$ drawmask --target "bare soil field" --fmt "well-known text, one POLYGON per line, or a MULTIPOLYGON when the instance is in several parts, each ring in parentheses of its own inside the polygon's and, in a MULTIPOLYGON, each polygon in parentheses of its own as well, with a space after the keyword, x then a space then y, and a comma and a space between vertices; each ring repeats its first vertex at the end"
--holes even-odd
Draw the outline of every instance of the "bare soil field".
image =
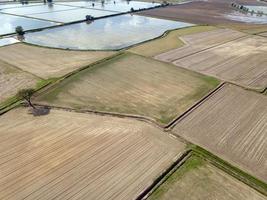
MULTIPOLYGON (((255 36, 251 36, 249 37, 240 39, 212 48, 191 55, 191 54, 183 58, 173 61, 174 64, 178 66, 212 76, 247 87, 258 90, 263 91, 267 86, 267 43, 267 39, 263 37, 255 36)), ((187 53, 187 51, 184 52, 181 48, 181 51, 175 52, 179 56, 187 53)), ((170 56, 174 55, 170 51, 170 56)))
POLYGON ((267 37, 267 32, 263 32, 265 33, 258 34, 261 36, 267 37))
POLYGON ((250 91, 245 90, 237 86, 226 84, 219 90, 177 123, 173 130, 174 133, 208 150, 245 171, 266 182, 267 180, 267 136, 267 96, 250 91))
MULTIPOLYGON (((169 6, 162 8, 153 9, 145 11, 139 12, 140 15, 142 15, 160 18, 188 22, 196 24, 201 24, 218 25, 222 24, 226 25, 231 26, 241 25, 238 30, 253 28, 258 27, 266 27, 266 24, 260 24, 252 23, 248 20, 241 21, 237 21, 230 18, 227 16, 234 13, 239 16, 244 18, 249 17, 245 14, 235 11, 231 6, 232 1, 214 0, 209 0, 207 1, 194 1, 187 3, 176 5, 169 6)), ((262 5, 262 3, 255 1, 248 1, 245 5, 262 5)), ((259 20, 251 18, 252 21, 255 20, 255 22, 259 20)), ((244 2, 240 1, 239 3, 245 4, 244 2)))
POLYGON ((18 108, 0 116, 0 144, 0 199, 32 200, 41 199, 126 199, 135 199, 147 187, 184 152, 185 145, 152 125, 136 120, 84 114, 51 109, 48 115, 36 117, 29 114, 27 108, 18 108))
POLYGON ((155 56, 156 59, 168 62, 172 62, 179 59, 187 56, 210 48, 216 46, 247 36, 247 35, 241 32, 232 30, 230 29, 218 29, 214 30, 200 33, 191 34, 180 37, 180 38, 186 45, 180 48, 177 48, 155 56))
POLYGON ((181 47, 185 44, 184 43, 179 37, 196 33, 204 32, 209 31, 217 29, 216 28, 212 26, 196 26, 192 27, 184 28, 169 32, 168 34, 161 38, 141 44, 131 48, 128 51, 141 55, 148 56, 155 56, 164 52, 181 47))
POLYGON ((110 60, 103 62, 74 75, 66 79, 47 92, 42 94, 33 100, 34 102, 49 105, 68 107, 78 109, 114 112, 128 114, 134 114, 151 117, 161 123, 167 123, 178 115, 182 113, 205 95, 220 83, 215 79, 208 77, 165 63, 160 62, 152 59, 133 54, 127 53, 118 56, 110 60))
POLYGON ((38 78, 28 73, 22 71, 13 66, 10 65, 0 60, 0 104, 16 94, 18 90, 32 87, 36 87, 35 86, 38 80, 38 78))
POLYGON ((173 174, 147 199, 152 200, 213 200, 217 199, 224 200, 266 200, 266 197, 262 195, 245 184, 235 179, 231 176, 205 161, 200 158, 196 156, 192 156, 173 174))
POLYGON ((43 78, 49 78, 60 77, 77 69, 95 62, 104 58, 110 56, 114 54, 114 52, 96 51, 78 51, 62 50, 47 48, 38 47, 24 44, 16 44, 0 48, 0 59, 10 64, 43 78))

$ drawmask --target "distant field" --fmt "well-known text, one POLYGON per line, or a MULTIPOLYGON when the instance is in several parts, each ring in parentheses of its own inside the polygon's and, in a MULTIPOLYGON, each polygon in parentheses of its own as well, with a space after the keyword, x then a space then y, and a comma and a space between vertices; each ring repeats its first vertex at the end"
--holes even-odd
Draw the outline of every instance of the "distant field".
POLYGON ((22 71, 0 60, 0 104, 16 94, 18 90, 26 88, 35 87, 36 84, 39 79, 36 77, 28 73, 22 71))
POLYGON ((37 97, 34 102, 52 105, 82 109, 88 109, 100 111, 106 111, 130 114, 136 114, 151 117, 162 123, 167 123, 175 117, 182 113, 217 85, 218 80, 208 77, 179 68, 169 64, 160 62, 149 58, 127 53, 116 57, 111 60, 98 64, 79 73, 65 80, 46 93, 37 97))
POLYGON ((245 33, 252 34, 257 34, 261 33, 265 31, 267 31, 267 26, 263 24, 255 24, 249 23, 251 24, 245 23, 243 24, 221 24, 217 26, 220 27, 221 27, 233 29, 241 31, 245 33))
POLYGON ((184 43, 179 37, 191 34, 202 32, 210 31, 216 29, 215 27, 209 26, 196 26, 194 27, 184 28, 176 30, 170 32, 165 36, 161 38, 144 43, 145 44, 138 45, 134 47, 129 49, 130 52, 136 53, 140 55, 149 56, 154 56, 165 52, 176 48, 181 47, 185 44, 184 43))
MULTIPOLYGON (((267 41, 265 38, 257 36, 252 36, 250 37, 242 38, 195 54, 184 57, 172 62, 176 65, 208 75, 212 76, 238 84, 247 87, 254 89, 261 90, 265 89, 267 85, 267 56, 267 41)), ((177 52, 179 55, 184 53, 182 49, 181 52, 177 52)))
POLYGON ((185 46, 160 54, 154 57, 157 59, 168 62, 172 62, 179 59, 187 56, 218 45, 223 44, 230 41, 246 36, 244 33, 228 29, 219 29, 215 30, 205 32, 199 33, 198 33, 182 36, 181 38, 186 44, 185 46))
POLYGON ((267 37, 267 32, 263 32, 265 33, 258 34, 265 37, 267 37))
POLYGON ((211 31, 189 35, 181 37, 187 44, 186 46, 169 51, 155 56, 155 58, 162 61, 171 62, 176 65, 185 68, 202 73, 207 75, 212 76, 244 86, 259 90, 263 90, 267 85, 267 78, 266 80, 267 71, 266 67, 267 63, 266 57, 267 49, 267 41, 265 38, 257 36, 249 36, 240 32, 227 29, 220 29, 211 31))
POLYGON ((186 146, 154 126, 136 120, 108 117, 56 110, 51 110, 48 115, 36 117, 28 114, 26 108, 17 108, 0 117, 0 192, 0 200, 13 199, 19 200, 54 199, 134 199, 158 176, 180 156, 186 146))
POLYGON ((213 200, 217 199, 224 200, 264 200, 267 198, 248 186, 241 182, 240 182, 224 172, 205 161, 198 157, 192 156, 173 174, 147 199, 152 200, 213 200))
POLYGON ((267 180, 267 161, 267 136, 267 96, 254 92, 245 90, 239 87, 228 84, 226 84, 216 93, 210 97, 203 103, 182 119, 173 129, 174 133, 185 138, 195 144, 197 144, 247 172, 266 182, 267 180))
POLYGON ((46 48, 38 47, 29 45, 21 44, 12 45, 0 48, 0 60, 4 61, 31 73, 43 78, 50 78, 59 77, 64 75, 74 70, 92 63, 114 54, 114 52, 108 52, 102 51, 98 52, 94 51, 75 51, 61 50, 46 48))
MULTIPOLYGON (((167 6, 163 8, 158 8, 142 11, 137 14, 141 15, 177 21, 184 21, 189 23, 198 24, 206 24, 219 26, 222 25, 228 25, 229 27, 236 26, 240 30, 245 29, 262 28, 266 27, 266 21, 263 21, 267 18, 262 17, 262 18, 249 15, 236 11, 231 5, 232 2, 227 0, 216 0, 200 1, 194 0, 183 4, 167 6), (233 15, 237 17, 232 18, 233 15)), ((256 5, 261 6, 265 5, 263 2, 252 0, 249 5, 256 5)), ((244 0, 238 2, 243 5, 245 4, 244 0)))

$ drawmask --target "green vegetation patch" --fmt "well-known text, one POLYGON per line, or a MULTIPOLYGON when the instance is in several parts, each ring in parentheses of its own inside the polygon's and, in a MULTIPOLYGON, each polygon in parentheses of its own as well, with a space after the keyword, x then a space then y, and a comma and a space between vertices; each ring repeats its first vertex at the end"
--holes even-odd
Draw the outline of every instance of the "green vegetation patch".
POLYGON ((218 85, 219 81, 213 78, 209 77, 177 67, 173 65, 145 57, 129 53, 125 53, 107 61, 95 65, 79 72, 67 78, 46 92, 37 97, 35 101, 40 103, 77 109, 101 111, 146 116, 154 119, 158 122, 164 124, 168 123, 178 115, 182 114, 186 110, 218 85))
POLYGON ((160 200, 164 199, 169 200, 183 200, 210 199, 233 200, 239 199, 246 200, 265 200, 266 196, 262 195, 252 188, 216 167, 208 162, 203 158, 195 154, 188 158, 184 164, 180 167, 164 182, 150 195, 148 199, 153 200, 160 200))
POLYGON ((190 171, 198 168, 199 167, 204 165, 206 163, 200 157, 196 156, 190 156, 183 165, 179 168, 170 176, 168 178, 165 182, 152 193, 149 197, 150 200, 156 200, 161 199, 162 196, 166 193, 167 193, 170 188, 177 182, 182 179, 185 174, 190 172, 190 171))

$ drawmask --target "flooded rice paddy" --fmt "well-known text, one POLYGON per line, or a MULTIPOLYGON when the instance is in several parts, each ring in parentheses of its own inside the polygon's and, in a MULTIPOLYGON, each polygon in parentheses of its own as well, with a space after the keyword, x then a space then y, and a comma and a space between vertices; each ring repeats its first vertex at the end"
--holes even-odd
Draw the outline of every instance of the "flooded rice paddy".
POLYGON ((145 41, 152 39, 161 35, 167 30, 193 26, 192 24, 181 22, 152 18, 127 14, 118 16, 101 19, 93 21, 90 23, 83 22, 45 30, 37 32, 29 33, 25 35, 25 42, 38 45, 57 48, 84 50, 107 50, 120 49, 145 41))
POLYGON ((89 15, 95 18, 100 17, 106 16, 110 16, 115 14, 124 13, 131 11, 132 9, 137 10, 151 8, 158 6, 160 4, 148 2, 128 1, 124 0, 110 0, 106 1, 88 1, 66 2, 44 3, 34 3, 22 4, 18 3, 6 4, 0 4, 0 16, 1 26, 0 35, 11 34, 15 32, 15 26, 22 26, 24 30, 38 29, 55 25, 58 23, 67 23, 85 20, 86 15, 89 15))

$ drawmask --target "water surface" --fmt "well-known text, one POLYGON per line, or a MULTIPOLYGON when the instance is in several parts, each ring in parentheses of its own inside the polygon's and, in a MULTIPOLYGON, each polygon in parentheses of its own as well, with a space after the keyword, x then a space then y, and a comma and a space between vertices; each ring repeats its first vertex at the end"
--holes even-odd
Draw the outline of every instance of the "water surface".
POLYGON ((107 16, 115 14, 118 12, 112 12, 103 10, 99 10, 80 8, 74 8, 74 9, 63 11, 47 13, 37 14, 30 15, 28 16, 44 20, 48 20, 56 22, 60 22, 64 23, 77 21, 81 20, 85 20, 85 16, 88 15, 95 17, 107 16))
POLYGON ((73 6, 78 7, 84 7, 97 9, 113 11, 122 12, 127 12, 131 10, 131 8, 135 9, 136 10, 145 8, 149 8, 154 7, 159 5, 161 5, 157 3, 145 2, 135 1, 117 0, 108 0, 110 1, 105 1, 105 3, 101 5, 101 1, 93 2, 95 1, 89 1, 67 2, 63 2, 57 3, 57 4, 73 6), (94 6, 92 5, 94 2, 94 6))
POLYGON ((14 38, 2 38, 4 39, 0 39, 0 47, 3 46, 4 46, 17 43, 20 42, 20 41, 14 38))
POLYGON ((235 11, 230 14, 225 15, 225 17, 231 20, 243 22, 257 24, 267 24, 267 15, 263 15, 259 16, 258 15, 254 13, 255 14, 247 13, 248 14, 237 12, 239 11, 235 11))
POLYGON ((0 12, 6 13, 20 15, 34 14, 41 13, 47 13, 57 11, 72 9, 72 7, 62 5, 44 4, 42 5, 30 6, 14 8, 5 9, 0 12))
POLYGON ((47 27, 52 26, 57 24, 51 22, 38 20, 21 17, 10 15, 4 14, 0 14, 0 35, 14 33, 17 26, 22 26, 24 30, 29 30, 34 29, 47 27))
POLYGON ((244 6, 250 10, 248 11, 252 11, 252 10, 256 12, 258 12, 259 11, 265 13, 263 14, 267 14, 267 6, 244 6))
POLYGON ((120 15, 122 16, 111 17, 94 21, 94 22, 87 24, 86 22, 49 29, 38 32, 25 34, 25 41, 33 44, 51 47, 87 50, 121 49, 162 35, 167 30, 193 26, 192 24, 174 21, 153 18, 141 16, 129 15, 120 15))

